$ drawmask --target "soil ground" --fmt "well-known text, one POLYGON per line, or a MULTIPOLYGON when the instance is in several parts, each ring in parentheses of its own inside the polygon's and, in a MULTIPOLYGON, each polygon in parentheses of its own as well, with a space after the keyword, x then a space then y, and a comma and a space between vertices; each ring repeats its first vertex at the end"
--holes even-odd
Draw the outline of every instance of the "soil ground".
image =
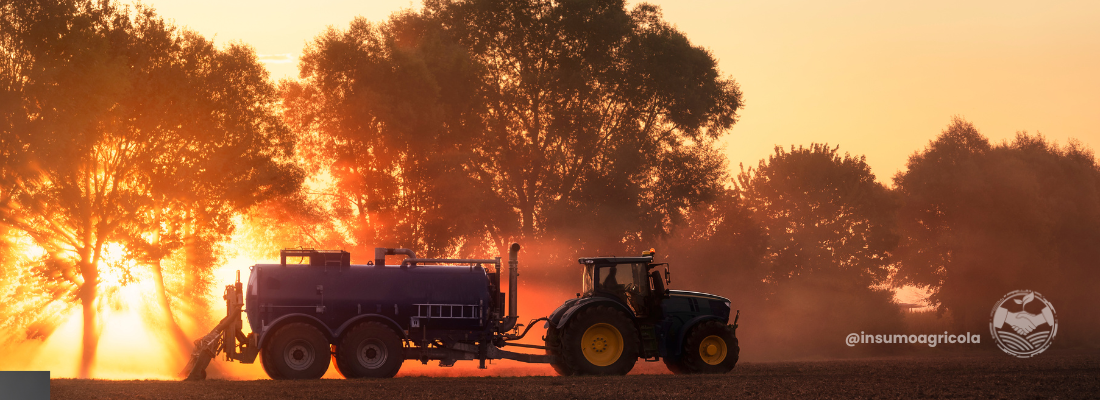
POLYGON ((243 381, 211 380, 199 382, 154 381, 121 381, 56 379, 51 381, 51 397, 55 399, 264 399, 438 399, 461 398, 494 399, 554 399, 777 398, 1093 398, 1100 397, 1100 351, 1042 353, 1031 359, 1017 359, 1001 353, 791 362, 741 363, 729 374, 688 376, 674 375, 635 375, 608 377, 401 377, 383 380, 243 381))

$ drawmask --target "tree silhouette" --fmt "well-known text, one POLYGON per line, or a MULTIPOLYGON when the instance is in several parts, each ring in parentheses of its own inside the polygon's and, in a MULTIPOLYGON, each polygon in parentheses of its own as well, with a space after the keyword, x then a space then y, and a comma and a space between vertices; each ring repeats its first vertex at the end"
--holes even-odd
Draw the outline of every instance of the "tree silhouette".
MULTIPOLYGON (((949 309, 965 329, 981 329, 994 302, 1010 291, 1025 288, 1038 291, 1055 303, 1061 319, 1082 327, 1100 327, 1100 321, 1090 307, 1097 299, 1092 283, 1096 282, 1098 251, 1093 241, 1100 236, 1100 175, 1093 154, 1074 141, 1063 147, 1049 143, 1041 136, 1019 133, 1011 143, 992 145, 971 123, 956 117, 939 137, 909 159, 908 170, 895 176, 895 184, 904 201, 899 213, 899 227, 903 237, 898 254, 897 284, 911 284, 931 289, 931 300, 941 313, 949 309)), ((1060 336, 1076 341, 1086 340, 1089 335, 1067 330, 1060 336)))
POLYGON ((547 232, 566 231, 566 238, 579 231, 598 230, 591 237, 605 237, 618 249, 624 239, 636 243, 662 237, 673 224, 680 222, 685 207, 717 195, 725 167, 715 153, 712 141, 733 125, 742 96, 734 80, 722 78, 709 51, 692 45, 680 32, 663 22, 658 8, 643 3, 627 13, 622 1, 524 1, 508 2, 476 1, 434 1, 425 3, 425 14, 438 17, 450 33, 484 66, 482 93, 486 110, 486 133, 476 148, 485 164, 479 169, 493 172, 492 188, 517 214, 521 237, 536 238, 547 232))
MULTIPOLYGON (((213 244, 228 235, 230 214, 275 194, 294 192, 302 176, 288 161, 293 144, 274 110, 275 93, 251 49, 237 44, 220 51, 194 33, 177 31, 155 15, 151 9, 140 6, 133 11, 111 3, 75 0, 71 1, 30 1, 15 7, 6 2, 1 30, 6 53, 16 54, 16 68, 4 71, 2 101, 15 106, 3 110, 4 154, 0 197, 0 221, 28 235, 50 255, 50 278, 72 285, 82 305, 84 333, 79 376, 90 377, 98 341, 97 314, 100 277, 105 248, 110 242, 124 245, 129 256, 152 264, 163 314, 172 321, 160 260, 181 246, 194 256, 210 255, 213 244)), ((189 300, 207 292, 204 283, 213 265, 193 257, 183 272, 189 300)))
POLYGON ((437 25, 414 13, 397 14, 387 24, 371 24, 361 18, 354 20, 347 31, 327 30, 305 49, 300 68, 304 82, 283 82, 288 121, 302 132, 301 155, 309 170, 317 175, 331 175, 332 188, 319 194, 321 203, 328 204, 338 222, 344 223, 351 235, 350 241, 364 249, 379 245, 414 247, 428 254, 450 253, 461 236, 475 236, 485 228, 479 221, 491 219, 503 205, 477 181, 466 167, 472 163, 471 137, 482 131, 477 100, 477 65, 465 55, 465 50, 442 37, 437 25))
POLYGON ((738 178, 746 206, 765 227, 769 239, 765 262, 769 264, 768 281, 776 284, 820 273, 826 276, 836 276, 838 283, 863 288, 884 283, 888 275, 889 254, 897 245, 893 216, 896 204, 887 189, 876 181, 863 157, 842 156, 837 153, 838 147, 830 148, 826 145, 814 144, 807 148, 793 148, 788 152, 778 146, 766 162, 762 160, 757 168, 742 171, 738 178))
POLYGON ((657 8, 644 4, 627 13, 621 1, 569 2, 429 1, 420 13, 404 12, 379 25, 356 19, 346 31, 328 30, 305 50, 301 71, 304 82, 284 85, 290 120, 305 133, 310 158, 321 160, 313 171, 332 174, 336 189, 331 195, 355 225, 355 240, 361 245, 382 242, 407 243, 445 253, 487 245, 501 251, 509 238, 561 238, 577 249, 601 240, 609 248, 620 248, 625 240, 633 244, 665 236, 690 206, 719 195, 725 165, 713 142, 734 124, 742 96, 734 81, 720 77, 712 56, 662 21, 657 8))
POLYGON ((787 351, 824 351, 842 348, 838 340, 857 326, 861 329, 887 331, 900 323, 899 309, 892 304, 892 292, 883 287, 887 281, 893 251, 899 243, 895 228, 896 200, 887 188, 876 181, 864 158, 838 154, 838 147, 814 144, 807 148, 775 149, 775 154, 739 174, 738 181, 745 206, 767 234, 767 247, 763 255, 766 288, 768 325, 773 331, 762 339, 788 343, 787 351), (799 329, 793 329, 789 321, 798 321, 799 329))

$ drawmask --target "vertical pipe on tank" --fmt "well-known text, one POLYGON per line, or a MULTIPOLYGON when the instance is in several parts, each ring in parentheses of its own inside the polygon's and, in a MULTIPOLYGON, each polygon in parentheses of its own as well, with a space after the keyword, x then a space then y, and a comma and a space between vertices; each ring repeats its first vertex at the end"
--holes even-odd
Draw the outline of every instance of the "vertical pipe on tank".
POLYGON ((517 243, 513 243, 510 247, 509 256, 509 318, 514 321, 517 317, 517 307, 518 301, 517 296, 518 290, 517 286, 518 268, 518 263, 517 256, 521 246, 517 243))

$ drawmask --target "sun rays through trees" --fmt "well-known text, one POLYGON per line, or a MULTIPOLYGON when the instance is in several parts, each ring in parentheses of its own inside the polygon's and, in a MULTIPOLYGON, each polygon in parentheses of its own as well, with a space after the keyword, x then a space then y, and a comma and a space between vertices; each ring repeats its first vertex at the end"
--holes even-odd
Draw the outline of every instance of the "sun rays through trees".
POLYGON ((46 259, 33 268, 43 268, 42 279, 67 287, 81 306, 84 323, 79 377, 92 377, 100 331, 98 298, 109 290, 130 285, 140 275, 142 285, 152 280, 159 308, 179 349, 189 342, 176 325, 173 304, 193 304, 209 292, 208 276, 220 245, 231 232, 230 215, 266 198, 293 191, 302 179, 298 167, 290 163, 293 139, 275 112, 275 91, 251 49, 237 43, 217 50, 209 40, 167 24, 146 7, 128 8, 105 2, 75 1, 41 1, 5 8, 3 23, 5 50, 19 55, 14 77, 6 77, 4 131, 3 187, 0 221, 43 248, 46 259), (130 260, 150 274, 106 274, 112 258, 130 260), (178 253, 184 256, 169 271, 184 277, 172 288, 165 285, 163 261, 178 253))

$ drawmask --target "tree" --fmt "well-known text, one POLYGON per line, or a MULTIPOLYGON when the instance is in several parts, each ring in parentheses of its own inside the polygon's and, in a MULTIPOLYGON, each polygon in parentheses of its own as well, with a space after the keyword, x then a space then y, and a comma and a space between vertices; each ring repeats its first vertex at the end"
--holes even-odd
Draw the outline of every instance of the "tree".
POLYGON ((332 187, 317 194, 339 222, 345 222, 353 243, 365 251, 376 245, 415 247, 429 254, 449 254, 463 237, 475 237, 486 228, 478 221, 491 219, 504 205, 475 181, 467 167, 473 162, 472 137, 482 131, 478 100, 477 66, 460 47, 444 38, 437 25, 413 13, 396 14, 387 24, 371 24, 361 18, 354 20, 347 31, 327 30, 305 49, 300 69, 305 82, 282 82, 288 121, 302 133, 301 157, 315 176, 332 176, 332 187))
MULTIPOLYGON (((952 220, 975 211, 963 197, 978 195, 982 190, 967 189, 983 183, 980 171, 979 158, 993 149, 988 141, 971 123, 956 117, 945 131, 921 153, 917 153, 910 157, 907 172, 896 175, 895 183, 904 203, 898 214, 903 239, 899 249, 898 284, 910 284, 931 289, 930 303, 937 305, 940 313, 946 310, 941 297, 953 290, 942 291, 944 282, 936 277, 951 270, 947 265, 957 244, 951 232, 955 230, 952 220)), ((971 315, 960 308, 954 313, 961 320, 969 320, 971 315)))
POLYGON ((814 144, 807 148, 791 148, 790 153, 778 146, 767 162, 762 160, 756 169, 743 170, 738 178, 746 206, 764 226, 769 239, 765 262, 769 264, 768 282, 776 284, 817 274, 836 277, 837 284, 860 288, 883 284, 887 278, 891 252, 897 245, 893 215, 896 205, 888 190, 876 181, 863 157, 842 156, 837 153, 838 147, 830 148, 826 145, 814 144))
MULTIPOLYGON (((98 339, 97 314, 104 250, 109 243, 123 244, 132 255, 156 262, 172 251, 171 240, 159 240, 184 228, 183 237, 200 238, 209 231, 226 235, 228 213, 277 193, 293 191, 301 177, 287 161, 293 144, 274 112, 274 91, 251 49, 236 44, 221 52, 193 33, 180 32, 166 24, 149 9, 139 6, 135 12, 111 3, 82 0, 43 1, 5 3, 0 34, 14 68, 3 70, 1 101, 7 105, 0 116, 5 159, 0 167, 0 222, 28 235, 50 255, 51 279, 73 286, 82 307, 84 333, 79 375, 88 378, 94 363, 98 339)), ((188 285, 198 290, 211 265, 193 264, 188 285)), ((167 307, 163 284, 161 307, 167 307)))
POLYGON ((132 254, 150 265, 157 292, 158 304, 178 345, 185 350, 192 345, 173 317, 170 296, 178 297, 177 302, 191 305, 194 313, 201 314, 212 285, 208 278, 217 261, 217 249, 233 232, 232 216, 264 201, 295 193, 300 187, 303 173, 293 162, 293 141, 288 129, 276 115, 277 93, 251 48, 236 43, 220 51, 208 40, 192 32, 179 30, 166 24, 147 9, 139 9, 144 14, 137 19, 140 39, 147 46, 135 52, 169 58, 175 62, 152 70, 142 80, 142 86, 156 88, 156 92, 143 94, 151 105, 166 97, 172 108, 161 110, 162 118, 175 121, 176 128, 159 128, 153 132, 164 143, 158 155, 143 166, 140 184, 143 206, 148 210, 127 229, 126 245, 132 254), (172 270, 184 278, 170 291, 165 283, 163 261, 182 251, 172 270))
POLYGON ((768 239, 763 227, 756 221, 742 199, 740 190, 733 188, 726 190, 714 201, 695 206, 686 214, 685 223, 676 229, 666 242, 656 249, 660 255, 670 260, 677 285, 705 292, 723 295, 742 307, 749 308, 760 304, 765 295, 764 278, 769 274, 762 260, 767 249, 768 239))
POLYGON ((813 143, 809 148, 775 149, 775 154, 739 174, 738 183, 745 206, 767 234, 767 248, 763 255, 768 313, 776 332, 765 336, 780 342, 789 341, 788 350, 803 347, 808 351, 840 347, 838 339, 851 331, 853 326, 869 330, 897 328, 900 321, 899 309, 892 304, 892 291, 885 288, 898 238, 895 232, 895 214, 897 203, 890 191, 876 180, 864 158, 838 154, 838 148, 813 143), (804 329, 792 330, 784 321, 798 321, 804 329))
MULTIPOLYGON (((1100 319, 1085 305, 1097 302, 1093 284, 1098 279, 1096 239, 1100 237, 1100 173, 1092 153, 1073 140, 1065 147, 1050 144, 1040 135, 1017 134, 1013 142, 993 145, 970 123, 957 117, 926 149, 911 156, 907 171, 896 176, 895 183, 903 201, 898 217, 902 239, 898 254, 897 283, 926 287, 932 292, 930 299, 940 313, 950 310, 962 328, 973 330, 984 329, 992 304, 1008 292, 1024 288, 1038 291, 1056 304, 1060 320, 1082 327, 1100 327, 1100 319)), ((1059 337, 1069 337, 1071 341, 1088 341, 1091 335, 1065 330, 1059 337)))
POLYGON ((439 18, 448 32, 465 46, 485 69, 482 77, 487 131, 477 147, 479 160, 489 160, 478 169, 492 172, 491 188, 517 213, 521 237, 553 236, 554 231, 574 231, 610 226, 614 232, 600 232, 592 237, 604 237, 617 249, 625 239, 636 244, 665 236, 673 224, 680 223, 687 206, 718 196, 725 167, 714 150, 714 140, 734 124, 742 95, 734 80, 721 77, 709 51, 691 44, 684 35, 664 22, 658 9, 644 3, 627 12, 622 1, 599 1, 434 1, 426 3, 424 13, 439 18))
POLYGON ((663 21, 657 8, 644 4, 627 13, 622 1, 600 1, 428 1, 421 13, 404 12, 377 26, 358 19, 345 31, 327 31, 306 49, 301 70, 304 82, 285 86, 291 118, 321 144, 316 151, 330 153, 319 166, 331 173, 360 230, 355 239, 364 245, 372 239, 422 245, 444 253, 486 245, 502 252, 509 239, 559 239, 592 251, 604 251, 663 237, 681 220, 688 207, 719 195, 725 164, 713 143, 735 123, 742 96, 734 80, 720 77, 713 57, 663 21), (376 233, 390 228, 408 236, 376 233))

